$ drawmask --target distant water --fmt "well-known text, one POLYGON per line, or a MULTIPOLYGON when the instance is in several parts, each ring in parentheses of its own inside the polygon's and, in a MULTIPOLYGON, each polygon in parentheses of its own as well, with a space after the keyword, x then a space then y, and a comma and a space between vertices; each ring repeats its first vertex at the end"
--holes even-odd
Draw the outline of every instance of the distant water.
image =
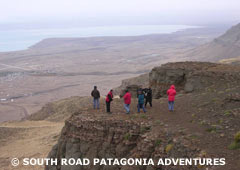
POLYGON ((154 34, 163 33, 163 34, 172 33, 181 30, 191 28, 195 28, 198 26, 175 25, 132 25, 130 26, 112 26, 90 27, 69 28, 57 29, 37 29, 15 30, 0 30, 0 52, 23 50, 46 38, 67 37, 85 37, 106 36, 133 36, 150 34, 154 34))

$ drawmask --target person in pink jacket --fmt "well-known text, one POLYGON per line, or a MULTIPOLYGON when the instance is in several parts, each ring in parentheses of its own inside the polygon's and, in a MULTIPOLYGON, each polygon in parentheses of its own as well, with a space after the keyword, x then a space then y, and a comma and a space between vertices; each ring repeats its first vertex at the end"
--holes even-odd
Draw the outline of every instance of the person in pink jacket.
POLYGON ((174 104, 176 92, 175 87, 174 85, 171 85, 170 90, 169 88, 167 92, 168 98, 168 103, 169 111, 173 111, 174 109, 174 104))
POLYGON ((126 111, 127 114, 131 113, 130 112, 131 97, 131 95, 129 91, 127 89, 126 92, 124 96, 123 95, 124 103, 124 107, 126 111))

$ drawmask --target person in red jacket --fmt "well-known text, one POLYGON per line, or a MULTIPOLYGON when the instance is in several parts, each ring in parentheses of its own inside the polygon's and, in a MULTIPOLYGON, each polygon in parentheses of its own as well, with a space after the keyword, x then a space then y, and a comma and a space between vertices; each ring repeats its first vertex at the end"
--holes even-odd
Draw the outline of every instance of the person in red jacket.
POLYGON ((174 104, 176 92, 175 87, 174 85, 171 85, 170 90, 169 88, 167 92, 168 98, 168 103, 169 111, 173 111, 174 109, 174 104))
POLYGON ((131 95, 129 91, 127 89, 126 92, 124 96, 123 95, 124 101, 124 107, 126 111, 127 114, 131 113, 130 112, 131 97, 131 95))
POLYGON ((113 98, 113 90, 112 91, 111 89, 106 97, 106 107, 107 113, 111 113, 110 110, 110 103, 112 102, 113 98))

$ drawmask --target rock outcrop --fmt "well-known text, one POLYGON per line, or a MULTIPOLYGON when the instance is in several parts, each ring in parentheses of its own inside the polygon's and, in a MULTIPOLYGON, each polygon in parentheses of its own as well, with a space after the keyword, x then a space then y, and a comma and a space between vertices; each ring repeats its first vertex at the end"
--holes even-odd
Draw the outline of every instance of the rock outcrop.
POLYGON ((203 62, 179 62, 177 63, 171 63, 165 64, 159 67, 155 67, 149 74, 149 83, 153 90, 153 96, 156 98, 166 95, 167 89, 173 84, 175 85, 178 92, 180 91, 187 92, 185 93, 201 90, 211 86, 211 85, 220 83, 218 84, 222 85, 230 81, 239 80, 239 75, 238 70, 236 66, 232 66, 220 64, 211 63, 203 62), (223 84, 220 82, 224 82, 223 84))
POLYGON ((149 86, 149 73, 145 73, 147 74, 143 74, 137 77, 127 79, 123 80, 121 86, 118 86, 120 87, 114 89, 114 93, 120 96, 121 97, 125 94, 125 90, 128 89, 132 95, 132 97, 137 97, 137 90, 140 88, 148 88, 149 86))
MULTIPOLYGON (((58 144, 54 146, 48 157, 51 158, 56 158, 59 160, 62 158, 72 158, 76 159, 81 158, 87 158, 92 161, 95 158, 152 158, 156 160, 160 158, 170 157, 174 155, 180 157, 189 156, 194 156, 197 152, 192 148, 187 148, 188 144, 183 138, 180 139, 174 138, 172 133, 163 129, 157 133, 152 131, 152 126, 146 122, 134 120, 127 120, 126 117, 117 115, 111 116, 103 114, 93 114, 81 113, 74 115, 66 121, 65 126, 62 131, 58 144)), ((142 170, 173 169, 177 169, 177 166, 167 166, 163 167, 157 166, 95 166, 91 164, 88 166, 60 166, 62 165, 54 166, 46 166, 45 170, 91 170, 113 170, 117 169, 126 170, 138 169, 142 170)), ((181 168, 184 169, 190 169, 189 165, 181 168)), ((194 167, 190 168, 194 170, 194 167)))

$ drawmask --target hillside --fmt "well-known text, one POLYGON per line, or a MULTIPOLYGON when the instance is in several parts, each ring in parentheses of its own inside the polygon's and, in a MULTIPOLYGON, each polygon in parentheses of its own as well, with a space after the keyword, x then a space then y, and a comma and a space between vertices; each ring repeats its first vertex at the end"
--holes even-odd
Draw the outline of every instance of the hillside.
MULTIPOLYGON (((202 85, 188 93, 184 92, 183 87, 176 84, 178 93, 176 100, 175 111, 172 113, 167 111, 167 98, 163 96, 159 99, 155 99, 153 103, 153 108, 147 107, 147 113, 145 114, 136 112, 136 107, 137 101, 133 99, 130 116, 125 114, 122 104, 122 99, 114 99, 112 106, 112 115, 106 115, 104 105, 97 111, 90 109, 82 111, 76 112, 66 121, 57 145, 55 145, 49 155, 52 158, 72 158, 85 157, 92 158, 96 157, 100 158, 111 157, 115 158, 128 157, 150 157, 154 159, 172 157, 195 157, 226 158, 226 166, 210 166, 209 169, 220 170, 238 170, 240 167, 239 161, 240 149, 229 148, 234 141, 234 136, 240 129, 239 121, 240 117, 240 97, 239 93, 240 83, 239 67, 219 64, 207 63, 183 62, 181 63, 172 63, 152 70, 155 74, 150 74, 150 84, 157 81, 161 83, 163 74, 169 75, 167 83, 174 83, 176 76, 171 76, 171 70, 185 70, 188 75, 186 80, 201 77, 199 83, 202 85), (166 73, 165 68, 170 71, 166 73)), ((119 169, 130 170, 134 169, 153 170, 162 169, 167 170, 174 169, 189 170, 205 168, 207 167, 187 166, 166 166, 158 167, 152 166, 142 167, 116 166, 117 167, 88 166, 83 169, 119 169)), ((45 170, 64 170, 67 166, 47 166, 45 170)), ((158 89, 165 88, 165 84, 157 84, 158 89)), ((189 81, 183 81, 180 85, 184 85, 189 81)), ((75 169, 81 168, 78 166, 70 166, 75 169)))
POLYGON ((1 170, 12 170, 16 169, 21 170, 42 170, 45 168, 42 166, 35 167, 29 166, 20 166, 14 168, 11 164, 11 160, 14 158, 18 158, 20 159, 30 157, 46 157, 50 149, 52 148, 53 144, 57 143, 58 138, 62 128, 65 124, 62 122, 36 121, 21 121, 23 122, 17 121, 19 122, 11 122, 0 123, 0 160, 1 170))
POLYGON ((191 55, 193 60, 210 61, 217 62, 223 59, 233 59, 240 56, 240 24, 234 26, 226 32, 226 33, 219 37, 214 39, 212 42, 202 45, 201 46, 189 51, 186 55, 188 59, 191 55))

